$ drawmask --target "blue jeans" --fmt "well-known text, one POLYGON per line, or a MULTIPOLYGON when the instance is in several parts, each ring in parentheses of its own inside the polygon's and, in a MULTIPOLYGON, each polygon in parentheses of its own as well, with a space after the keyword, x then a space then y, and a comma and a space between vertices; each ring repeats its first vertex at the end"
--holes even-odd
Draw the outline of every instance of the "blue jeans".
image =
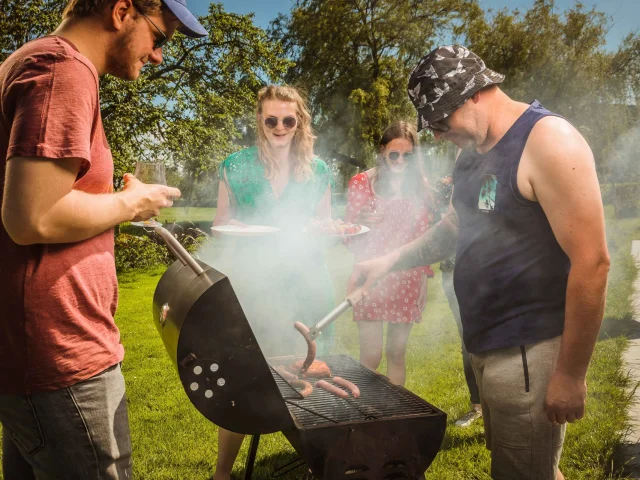
POLYGON ((2 424, 3 472, 5 480, 52 480, 127 479, 132 478, 131 448, 124 380, 118 363, 90 379, 57 391, 27 395, 0 395, 0 420, 2 424))

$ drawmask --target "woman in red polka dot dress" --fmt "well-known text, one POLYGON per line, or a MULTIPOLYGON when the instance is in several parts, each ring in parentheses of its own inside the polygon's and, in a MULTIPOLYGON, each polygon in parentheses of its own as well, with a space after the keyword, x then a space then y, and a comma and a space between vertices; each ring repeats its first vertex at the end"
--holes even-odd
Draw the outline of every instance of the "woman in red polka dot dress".
MULTIPOLYGON (((415 128, 407 122, 396 122, 387 128, 381 138, 377 166, 365 172, 356 175, 350 180, 347 197, 348 203, 345 218, 347 222, 363 224, 372 228, 369 233, 349 239, 348 246, 355 255, 355 263, 381 256, 417 238, 427 230, 429 214, 429 192, 426 179, 421 172, 417 155, 418 140, 415 128)), ((413 324, 420 322, 426 302, 427 292, 427 277, 433 277, 433 270, 428 266, 390 273, 359 303, 354 306, 354 320, 358 322, 360 346, 360 363, 372 369, 377 369, 382 359, 384 323, 388 325, 385 351, 387 358, 387 375, 394 384, 403 385, 406 377, 405 357, 407 344, 413 324)))

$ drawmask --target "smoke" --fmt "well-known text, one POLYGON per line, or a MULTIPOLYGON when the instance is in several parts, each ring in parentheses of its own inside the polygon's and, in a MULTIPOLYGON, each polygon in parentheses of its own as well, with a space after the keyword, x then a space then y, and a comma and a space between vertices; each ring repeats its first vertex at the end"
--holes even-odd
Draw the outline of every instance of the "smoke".
POLYGON ((640 178, 640 174, 638 152, 640 152, 640 124, 636 125, 620 135, 614 144, 611 150, 611 156, 609 162, 609 168, 613 182, 637 182, 640 178))
MULTIPOLYGON (((209 244, 202 248, 198 255, 201 260, 228 277, 264 355, 268 357, 291 355, 305 356, 306 344, 302 336, 292 326, 297 320, 311 327, 334 308, 335 304, 333 285, 325 263, 325 245, 303 231, 316 212, 310 207, 307 215, 301 214, 301 205, 308 205, 309 200, 308 189, 289 189, 285 195, 264 209, 273 211, 249 219, 242 217, 237 219, 253 225, 269 225, 279 228, 279 232, 254 237, 217 234, 209 244)), ((332 330, 323 334, 317 341, 319 356, 328 353, 332 345, 332 330)))

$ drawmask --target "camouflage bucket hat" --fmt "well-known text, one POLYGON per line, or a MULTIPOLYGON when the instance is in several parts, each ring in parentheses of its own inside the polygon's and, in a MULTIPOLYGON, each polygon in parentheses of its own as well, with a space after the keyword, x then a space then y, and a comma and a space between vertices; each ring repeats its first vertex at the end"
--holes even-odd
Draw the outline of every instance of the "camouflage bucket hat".
POLYGON ((421 59, 410 75, 408 87, 408 94, 418 113, 418 131, 429 127, 431 123, 437 122, 447 117, 461 106, 479 90, 488 85, 503 83, 505 76, 487 68, 481 58, 466 48, 458 45, 447 45, 434 50, 421 59))

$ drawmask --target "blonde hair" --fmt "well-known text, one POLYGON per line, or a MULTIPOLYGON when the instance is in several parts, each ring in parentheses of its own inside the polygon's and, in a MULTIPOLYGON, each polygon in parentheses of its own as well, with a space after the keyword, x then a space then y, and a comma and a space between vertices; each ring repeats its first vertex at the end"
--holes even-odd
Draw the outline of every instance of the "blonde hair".
MULTIPOLYGON (((270 100, 276 100, 295 103, 297 108, 297 118, 296 131, 292 143, 293 169, 295 181, 302 182, 308 180, 313 174, 312 164, 313 158, 313 147, 315 138, 311 126, 311 116, 304 97, 295 87, 270 85, 261 89, 258 93, 256 115, 261 116, 264 102, 270 100)), ((257 121, 257 144, 260 161, 264 164, 266 172, 266 178, 271 179, 278 170, 279 166, 265 134, 263 121, 257 121)))

